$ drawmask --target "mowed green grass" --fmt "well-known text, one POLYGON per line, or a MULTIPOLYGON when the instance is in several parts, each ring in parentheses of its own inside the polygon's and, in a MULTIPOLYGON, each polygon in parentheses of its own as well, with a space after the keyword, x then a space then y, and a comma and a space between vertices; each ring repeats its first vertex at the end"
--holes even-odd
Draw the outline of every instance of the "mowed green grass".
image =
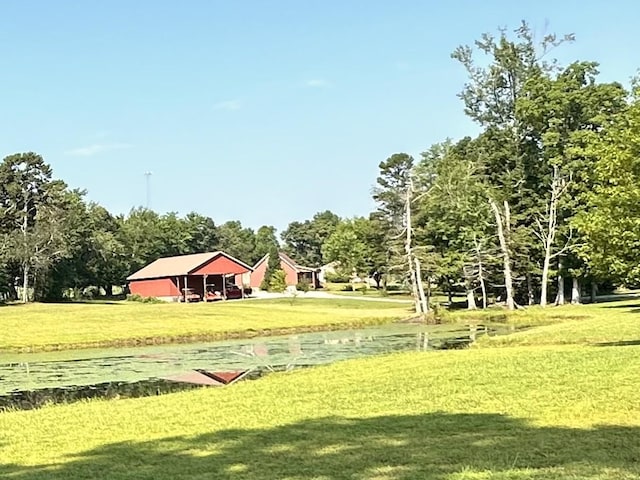
POLYGON ((640 344, 640 299, 585 305, 570 305, 543 309, 535 307, 509 314, 507 322, 518 327, 540 325, 536 328, 529 328, 507 336, 485 337, 478 342, 478 346, 497 346, 556 345, 575 344, 601 346, 640 344))
POLYGON ((640 476, 640 333, 636 301, 597 305, 528 310, 532 318, 507 319, 515 324, 542 324, 521 333, 480 341, 477 347, 461 351, 417 352, 342 362, 333 365, 278 374, 224 388, 199 390, 157 397, 106 401, 93 401, 47 407, 39 410, 0 413, 0 476, 16 479, 184 479, 397 480, 420 479, 453 480, 487 479, 532 480, 580 479, 593 480, 637 480, 640 476))
POLYGON ((95 401, 0 414, 0 476, 15 479, 224 479, 369 480, 433 479, 450 480, 473 479, 554 479, 627 480, 640 478, 640 399, 638 395, 640 347, 611 347, 547 346, 400 354, 338 363, 330 366, 279 374, 226 388, 200 390, 156 397, 110 401, 95 401))
POLYGON ((350 299, 277 299, 185 304, 172 303, 162 304, 147 304, 131 302, 9 305, 0 308, 0 351, 35 351, 117 345, 127 345, 197 341, 295 331, 379 324, 411 316, 411 305, 389 302, 369 302, 350 299))

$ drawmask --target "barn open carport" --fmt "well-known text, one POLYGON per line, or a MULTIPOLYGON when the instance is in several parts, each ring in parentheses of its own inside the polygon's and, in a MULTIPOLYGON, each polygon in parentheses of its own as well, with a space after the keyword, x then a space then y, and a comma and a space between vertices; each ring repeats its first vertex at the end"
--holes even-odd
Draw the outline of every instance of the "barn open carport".
POLYGON ((232 295, 236 298, 244 296, 242 286, 238 289, 234 288, 233 279, 253 270, 243 262, 221 251, 203 253, 160 258, 131 275, 127 279, 131 293, 145 297, 154 297, 170 301, 209 301, 228 298, 232 295))

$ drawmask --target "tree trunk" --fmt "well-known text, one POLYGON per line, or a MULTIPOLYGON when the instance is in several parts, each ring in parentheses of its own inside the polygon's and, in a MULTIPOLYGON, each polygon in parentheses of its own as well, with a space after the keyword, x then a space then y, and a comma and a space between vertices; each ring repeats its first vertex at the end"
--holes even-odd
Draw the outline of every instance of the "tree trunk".
POLYGON ((467 298, 467 309, 470 310, 475 310, 477 309, 477 305, 476 305, 474 293, 473 289, 468 289, 466 294, 467 298))
POLYGON ((415 311, 418 315, 424 313, 422 310, 423 305, 418 291, 417 278, 414 266, 414 262, 412 246, 412 229, 411 206, 412 184, 410 183, 406 193, 405 206, 406 235, 405 244, 405 249, 409 271, 409 276, 411 284, 415 307, 415 311))
POLYGON ((27 262, 23 263, 23 282, 22 289, 23 287, 22 296, 22 302, 27 304, 28 300, 28 290, 29 284, 28 280, 29 266, 27 262))
POLYGON ((541 289, 540 306, 544 308, 547 304, 547 298, 548 280, 550 265, 550 245, 545 250, 545 254, 542 273, 541 284, 541 289))
POLYGON ((571 304, 580 304, 581 302, 580 287, 579 281, 577 277, 572 277, 572 281, 571 304))
POLYGON ((515 303, 513 297, 513 285, 511 268, 511 264, 507 239, 505 235, 505 229, 508 235, 510 227, 510 223, 509 206, 507 201, 504 202, 504 206, 505 210, 504 215, 504 219, 498 207, 494 201, 490 198, 489 202, 494 214, 497 224, 498 234, 503 260, 503 265, 506 294, 506 305, 509 310, 515 310, 515 303))
POLYGON ((557 279, 558 287, 558 291, 555 303, 557 305, 565 305, 564 286, 564 278, 562 272, 562 261, 563 260, 559 259, 558 264, 558 274, 557 279))
POLYGON ((421 310, 424 313, 428 313, 429 307, 427 298, 426 298, 422 281, 421 266, 419 259, 415 258, 416 282, 417 284, 421 310))
POLYGON ((467 300, 467 310, 473 310, 477 309, 477 306, 475 300, 474 290, 472 284, 472 280, 468 272, 463 267, 463 274, 465 278, 465 284, 467 300))
POLYGON ((596 299, 597 293, 597 284, 595 280, 593 278, 591 281, 591 299, 590 297, 591 303, 596 303, 597 301, 597 297, 596 299))
POLYGON ((477 240, 475 233, 474 234, 474 244, 476 252, 476 256, 478 264, 478 277, 480 284, 481 288, 483 305, 483 309, 487 309, 487 297, 486 288, 484 280, 484 270, 480 248, 479 242, 477 240))
POLYGON ((105 292, 105 296, 108 297, 113 297, 113 286, 111 285, 106 285, 104 286, 105 292))
POLYGON ((528 305, 532 306, 535 302, 532 281, 530 272, 527 272, 526 277, 527 286, 528 298, 528 305))

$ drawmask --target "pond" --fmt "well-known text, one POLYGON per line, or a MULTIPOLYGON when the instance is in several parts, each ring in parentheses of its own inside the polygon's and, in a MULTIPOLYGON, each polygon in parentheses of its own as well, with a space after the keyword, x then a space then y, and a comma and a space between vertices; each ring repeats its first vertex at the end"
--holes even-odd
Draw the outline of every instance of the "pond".
MULTIPOLYGON (((13 354, 0 354, 0 407, 31 408, 47 402, 57 402, 97 396, 116 397, 155 394, 197 387, 201 384, 221 384, 210 377, 225 372, 243 373, 246 378, 254 378, 267 372, 291 370, 297 368, 331 363, 336 361, 403 351, 419 351, 466 346, 476 335, 505 333, 504 328, 483 326, 393 324, 369 328, 223 341, 201 344, 168 345, 145 347, 79 350, 43 353, 13 354)), ((233 379, 234 374, 227 373, 226 380, 233 379)))

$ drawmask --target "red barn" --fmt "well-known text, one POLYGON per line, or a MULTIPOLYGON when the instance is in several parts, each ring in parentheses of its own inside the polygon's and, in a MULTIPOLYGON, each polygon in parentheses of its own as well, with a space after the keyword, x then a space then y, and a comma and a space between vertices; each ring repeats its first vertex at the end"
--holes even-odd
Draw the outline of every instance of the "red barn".
MULTIPOLYGON (((311 288, 320 288, 318 277, 318 269, 302 266, 298 264, 285 253, 279 252, 280 262, 280 266, 285 273, 287 286, 295 286, 302 281, 307 281, 311 288)), ((254 266, 252 270, 250 287, 254 288, 259 288, 265 276, 268 264, 269 254, 265 254, 254 266)))
POLYGON ((146 297, 155 297, 167 300, 179 301, 202 300, 209 298, 227 298, 231 289, 233 280, 237 276, 252 271, 251 267, 223 252, 212 252, 160 258, 131 275, 127 279, 131 293, 146 297))

